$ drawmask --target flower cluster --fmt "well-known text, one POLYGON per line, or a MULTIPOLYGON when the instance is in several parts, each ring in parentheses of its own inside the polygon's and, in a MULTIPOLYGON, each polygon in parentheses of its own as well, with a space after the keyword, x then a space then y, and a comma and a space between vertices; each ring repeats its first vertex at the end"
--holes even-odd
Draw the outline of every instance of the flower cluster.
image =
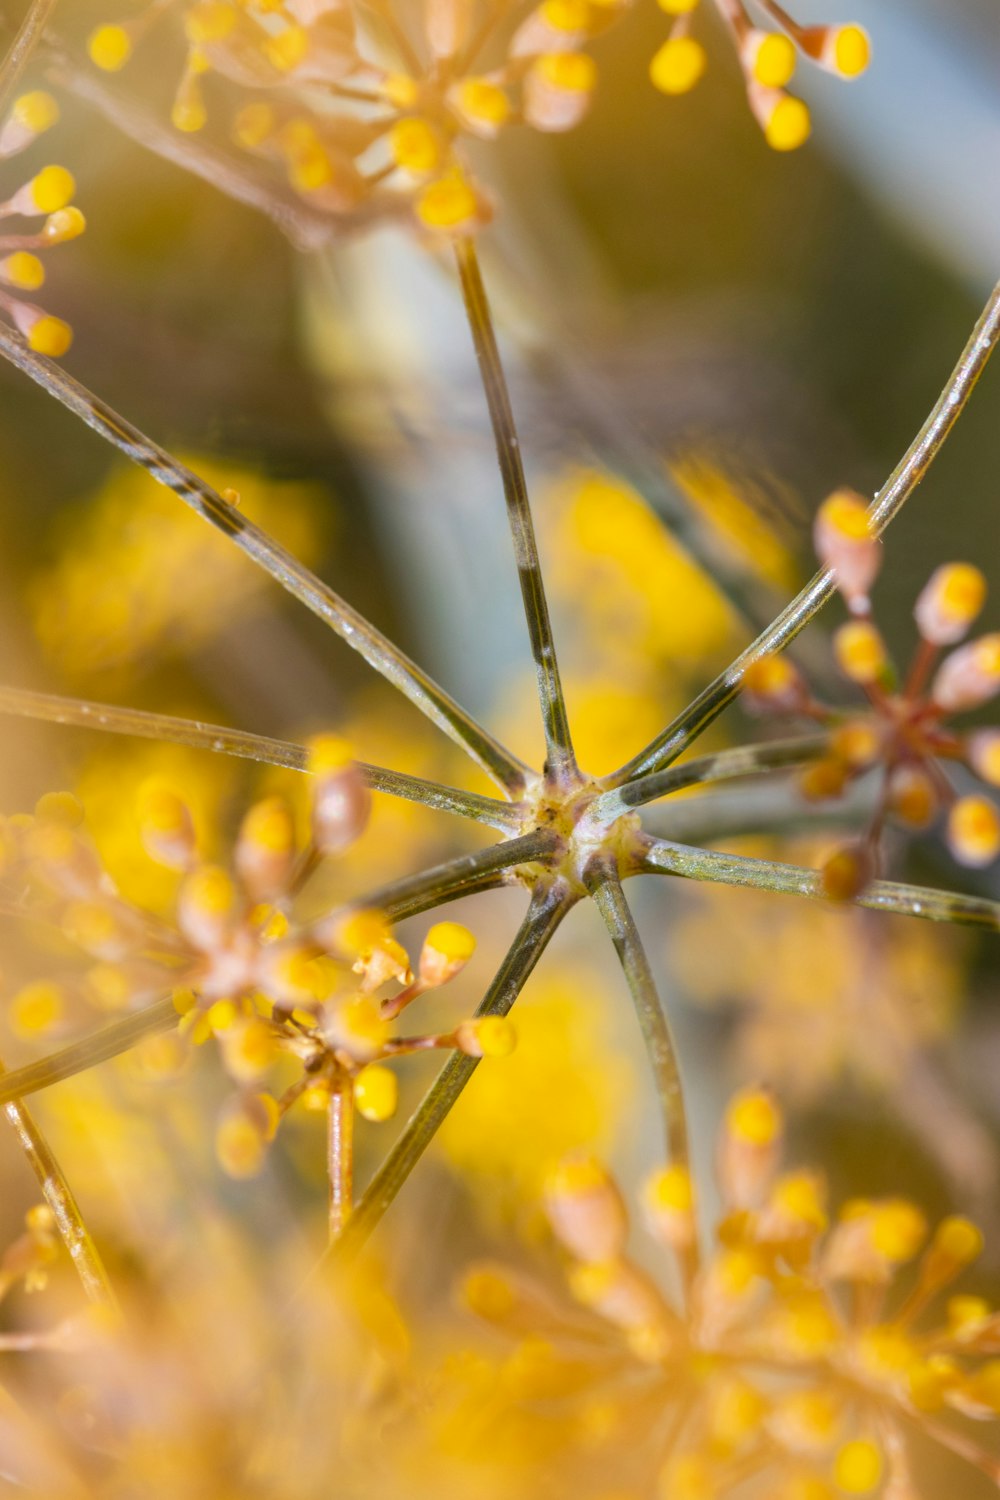
POLYGON ((195 1045, 216 1039, 224 1071, 237 1089, 223 1107, 216 1138, 218 1159, 231 1176, 256 1174, 281 1118, 299 1100, 325 1110, 335 1094, 372 1121, 387 1120, 396 1110, 397 1082, 388 1060, 430 1047, 458 1048, 475 1057, 507 1055, 515 1043, 510 1023, 497 1015, 466 1020, 444 1035, 398 1036, 392 1023, 412 1001, 452 980, 471 958, 476 942, 465 926, 441 921, 428 931, 415 972, 382 911, 351 905, 299 921, 295 908, 299 894, 324 857, 341 853, 358 837, 368 817, 370 795, 344 741, 328 734, 311 742, 311 838, 298 850, 291 808, 279 797, 266 797, 249 808, 237 833, 231 869, 200 860, 191 811, 169 784, 153 779, 141 790, 140 825, 146 853, 179 877, 172 914, 159 915, 123 898, 83 828, 83 807, 69 794, 48 794, 32 816, 15 816, 6 823, 8 897, 26 917, 47 923, 93 962, 79 980, 34 980, 9 997, 8 1024, 22 1037, 53 1033, 85 1006, 120 1013, 172 995, 181 1039, 195 1045), (262 1085, 281 1076, 291 1062, 293 1075, 277 1098, 262 1085))
MULTIPOLYGON (((628 9, 632 0, 544 0, 530 7, 513 0, 428 0, 418 20, 391 0, 372 0, 364 7, 347 0, 196 0, 181 7, 188 59, 173 104, 172 121, 180 131, 198 132, 208 119, 203 80, 212 72, 256 96, 236 113, 231 132, 238 146, 282 168, 291 187, 314 207, 335 216, 412 215, 426 231, 464 235, 487 223, 492 211, 488 196, 472 176, 464 147, 471 142, 494 140, 509 124, 523 124, 548 133, 575 128, 589 107, 599 73, 587 45, 628 9)), ((868 65, 868 39, 859 26, 800 26, 769 0, 760 3, 779 30, 754 26, 740 0, 720 1, 719 8, 734 35, 752 106, 771 146, 784 151, 801 144, 810 132, 807 106, 784 91, 800 54, 842 77, 854 77, 868 65)), ((688 32, 696 0, 660 0, 674 25, 651 65, 652 82, 668 95, 685 92, 697 82, 705 65, 705 50, 688 32)), ((130 21, 101 24, 88 40, 91 59, 104 70, 117 71, 127 63, 139 39, 169 7, 160 0, 130 21)))
MULTIPOLYGON (((915 1497, 918 1493, 906 1439, 912 1429, 1000 1480, 1000 1464, 948 1416, 991 1421, 1000 1411, 999 1316, 978 1296, 952 1295, 941 1314, 932 1312, 936 1297, 979 1255, 983 1238, 974 1224, 959 1216, 944 1219, 931 1235, 921 1210, 905 1199, 850 1200, 830 1223, 822 1180, 808 1171, 779 1172, 783 1122, 771 1095, 749 1089, 730 1102, 720 1137, 716 1166, 722 1209, 712 1248, 702 1255, 691 1178, 679 1164, 658 1172, 646 1183, 641 1197, 650 1234, 673 1260, 680 1293, 670 1298, 627 1253, 628 1220, 623 1198, 602 1164, 585 1154, 568 1158, 551 1176, 545 1198, 549 1220, 568 1261, 569 1288, 580 1310, 547 1320, 564 1353, 572 1349, 590 1379, 643 1413, 644 1457, 665 1496, 673 1500, 713 1500, 752 1480, 781 1500, 828 1500, 843 1494, 915 1497)), ((464 1284, 466 1304, 502 1328, 516 1328, 529 1313, 537 1323, 541 1294, 503 1269, 485 1265, 473 1271, 464 1284)))
MULTIPOLYGON (((45 219, 40 229, 32 233, 0 233, 0 310, 9 318, 35 352, 54 357, 65 355, 73 339, 70 325, 24 297, 41 289, 45 280, 45 268, 39 253, 80 236, 86 227, 83 214, 71 203, 76 184, 70 171, 59 165, 47 165, 38 171, 0 206, 0 218, 45 219)), ((34 91, 18 96, 0 129, 0 161, 19 154, 56 123, 60 115, 56 100, 45 91, 34 91)))
MULTIPOLYGON (((770 146, 777 151, 791 151, 804 144, 811 131, 810 113, 804 101, 786 91, 801 57, 842 79, 854 79, 868 68, 871 48, 866 32, 859 25, 800 25, 773 0, 757 0, 757 8, 777 29, 762 26, 753 18, 743 0, 713 0, 730 34, 745 80, 749 104, 770 146)), ((698 83, 708 63, 704 47, 691 33, 691 22, 699 0, 658 0, 661 7, 673 20, 669 35, 652 60, 650 72, 654 85, 668 96, 686 93, 698 83)))
POLYGON ((993 799, 978 792, 958 795, 940 762, 964 766, 989 786, 1000 786, 1000 730, 985 728, 960 735, 950 724, 951 716, 982 707, 1000 691, 1000 634, 991 633, 959 646, 985 602, 986 582, 979 569, 967 563, 939 565, 921 593, 914 608, 920 641, 908 673, 901 680, 872 616, 869 592, 880 568, 881 548, 871 531, 867 510, 860 496, 842 490, 827 498, 816 516, 816 546, 821 562, 832 570, 852 618, 835 632, 834 649, 841 672, 866 692, 869 713, 846 715, 819 702, 787 657, 765 656, 749 667, 744 680, 750 705, 762 711, 778 711, 807 717, 831 729, 829 752, 801 776, 801 788, 807 797, 819 800, 840 796, 850 784, 878 766, 883 774, 881 791, 866 834, 859 842, 837 852, 823 867, 824 888, 832 898, 850 899, 876 874, 882 831, 889 816, 913 830, 924 830, 946 809, 946 840, 956 861, 978 869, 991 864, 1000 852, 1000 814, 993 799), (955 649, 937 663, 942 648, 955 649))

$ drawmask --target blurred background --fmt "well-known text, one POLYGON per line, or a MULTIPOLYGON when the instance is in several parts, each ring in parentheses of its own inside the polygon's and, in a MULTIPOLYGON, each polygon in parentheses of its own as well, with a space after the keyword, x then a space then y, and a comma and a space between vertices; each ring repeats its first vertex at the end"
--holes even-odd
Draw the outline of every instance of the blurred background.
MULTIPOLYGON (((873 495, 904 452, 947 378, 1000 267, 1000 18, 993 0, 800 0, 801 20, 862 21, 873 35, 874 64, 857 83, 803 75, 815 133, 802 151, 779 157, 764 145, 724 36, 709 26, 710 70, 692 96, 666 100, 645 83, 665 18, 645 4, 597 44, 602 84, 585 123, 563 138, 510 130, 480 164, 502 207, 481 248, 509 369, 579 747, 588 770, 605 773, 637 750, 753 634, 653 518, 692 515, 780 599, 811 573, 810 518, 824 495, 843 484, 873 495)), ((529 662, 490 436, 450 261, 396 228, 299 253, 271 222, 124 136, 70 88, 60 93, 62 121, 32 155, 71 167, 89 232, 50 261, 48 305, 76 329, 68 370, 212 482, 239 490, 244 506, 521 753, 540 759, 529 662)), ((795 1156, 819 1160, 839 1191, 916 1193, 929 1211, 957 1206, 980 1215, 1000 1248, 996 1195, 1000 977, 996 941, 740 893, 648 881, 630 886, 678 1033, 701 1163, 708 1167, 721 1102, 737 1082, 771 1081, 794 1114, 795 1156)), ((291 739, 325 726, 347 732, 362 758, 484 790, 447 744, 319 624, 29 382, 2 369, 2 677, 11 683, 212 720, 291 739)), ((543 1161, 579 1142, 611 1154, 629 1180, 656 1159, 659 1139, 627 995, 594 913, 577 911, 525 992, 519 1053, 480 1075, 398 1208, 405 1243, 529 1237, 543 1161), (470 1230, 469 1200, 480 1202, 482 1231, 470 1230)), ((166 747, 5 720, 0 790, 5 811, 21 810, 54 785, 77 789, 112 868, 152 903, 171 899, 141 868, 130 797, 152 768, 184 780, 212 849, 222 853, 245 800, 264 784, 295 792, 295 777, 166 747)), ((938 561, 976 560, 997 589, 1000 369, 994 366, 890 538, 876 600, 882 626, 905 661, 915 593, 938 561)), ((330 885, 351 894, 474 842, 463 824, 380 799, 372 831, 330 885)), ((102 1217, 115 1219, 137 1191, 126 1160, 78 1122, 91 1082, 55 1091, 38 1106, 102 1217)), ((520 897, 504 892, 456 907, 481 949, 444 1012, 462 1015, 481 992, 518 920, 520 897)), ((759 804, 726 804, 719 839, 812 864, 829 829, 784 802, 779 844, 766 844, 759 804)), ((166 115, 183 57, 168 25, 122 76, 122 88, 166 115)), ((277 1155, 286 1190, 321 1216, 322 1135, 307 1120, 277 1155)), ((893 874, 996 893, 996 878, 957 871, 931 837, 894 853, 893 874)), ((92 26, 126 11, 109 0, 73 0, 56 22, 73 56, 92 26)), ((126 1113, 158 1087, 125 1070, 113 1086, 126 1113)), ((24 983, 45 956, 12 944, 4 982, 24 983)), ((761 732, 732 711, 710 734, 714 745, 761 732)), ((7 1062, 34 1056, 59 1035, 5 1041, 7 1062)), ((272 1201, 250 1184, 238 1210, 266 1222, 272 1201)), ((212 1070, 196 1066, 192 1108, 211 1109, 212 1070)), ((402 1080, 408 1102, 434 1071, 416 1062, 402 1080)), ((392 1124, 362 1142, 368 1167, 384 1152, 392 1124)), ((29 1201, 11 1146, 3 1170, 29 1201)), ((800 659, 824 664, 818 630, 800 659)))

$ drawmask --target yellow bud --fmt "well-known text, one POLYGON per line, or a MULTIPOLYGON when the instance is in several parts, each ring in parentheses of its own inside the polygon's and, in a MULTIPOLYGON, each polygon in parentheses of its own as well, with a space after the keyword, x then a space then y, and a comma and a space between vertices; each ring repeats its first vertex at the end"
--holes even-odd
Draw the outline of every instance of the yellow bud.
POLYGON ((763 113, 762 124, 766 141, 771 148, 777 151, 785 152, 799 149, 808 139, 811 132, 811 118, 807 105, 797 97, 779 92, 778 96, 763 113))
POLYGON ((726 1127, 732 1136, 741 1142, 755 1146, 769 1145, 779 1136, 783 1128, 782 1114, 772 1096, 760 1090, 752 1090, 736 1095, 730 1103, 726 1113, 726 1127))
POLYGON ((1000 853, 1000 814, 992 801, 983 796, 971 795, 957 799, 948 815, 947 840, 954 858, 964 865, 974 868, 982 868, 992 863, 1000 853))
POLYGON ((967 759, 972 767, 983 780, 994 786, 1000 786, 1000 730, 988 729, 976 732, 969 737, 966 746, 967 759))
POLYGON ((938 793, 932 778, 919 765, 902 764, 893 770, 889 786, 889 805, 894 815, 907 826, 914 828, 926 828, 932 821, 938 807, 938 793))
POLYGON ((744 65, 757 83, 772 88, 783 88, 790 80, 794 74, 797 58, 795 47, 791 40, 782 33, 761 31, 753 28, 748 34, 741 47, 741 54, 744 65))
POLYGON ((873 684, 881 678, 887 668, 888 660, 886 649, 880 633, 874 625, 865 620, 856 620, 839 627, 834 636, 834 650, 840 668, 850 680, 865 685, 873 684))
POLYGON ((458 173, 440 179, 424 189, 416 200, 415 210, 420 222, 428 229, 445 232, 465 232, 474 224, 479 215, 479 204, 475 193, 466 180, 458 173))
POLYGON ((33 291, 41 287, 45 280, 45 272, 43 264, 36 255, 23 251, 17 251, 0 260, 0 280, 21 290, 33 291))
POLYGON ((12 117, 17 123, 34 136, 42 133, 56 124, 60 113, 58 103, 52 95, 44 91, 36 90, 20 96, 16 99, 12 108, 12 117))
POLYGON ((1000 634, 994 633, 979 638, 955 650, 944 660, 934 679, 931 695, 935 704, 947 713, 954 713, 978 707, 994 696, 1000 688, 1000 634))
POLYGON ((473 1313, 489 1322, 504 1323, 516 1308, 518 1300, 516 1288, 505 1271, 489 1266, 475 1268, 465 1276, 460 1289, 461 1302, 473 1313))
POLYGON ((35 352, 50 358, 60 358, 67 353, 72 344, 73 332, 69 324, 59 318, 49 315, 42 315, 33 321, 27 335, 28 346, 35 352))
POLYGON ((427 934, 420 957, 418 972, 422 986, 426 988, 436 988, 451 980, 465 967, 476 948, 476 940, 469 929, 458 923, 445 921, 434 925, 427 934))
POLYGON ((851 1495, 863 1495, 871 1493, 879 1483, 884 1469, 880 1449, 870 1440, 859 1439, 842 1446, 836 1454, 833 1471, 835 1482, 842 1491, 851 1495))
POLYGON ((380 1065, 372 1065, 363 1069, 354 1080, 353 1090, 355 1103, 359 1113, 366 1119, 373 1122, 384 1122, 395 1114, 398 1103, 398 1081, 396 1075, 390 1068, 380 1065))
POLYGON ((792 662, 785 655, 767 654, 751 662, 744 671, 742 681, 743 689, 749 700, 748 707, 761 709, 786 710, 794 707, 801 698, 803 690, 802 680, 792 662))
POLYGON ((652 83, 661 92, 668 95, 681 95, 693 89, 701 79, 707 65, 707 56, 703 47, 697 40, 689 36, 676 36, 667 39, 657 51, 651 61, 649 71, 652 83))
POLYGON ((49 214, 64 208, 70 201, 75 192, 75 179, 66 168, 56 165, 50 165, 43 168, 28 184, 28 190, 32 204, 39 213, 49 214))
POLYGON ((902 1263, 911 1259, 917 1252, 926 1234, 927 1227, 925 1217, 916 1206, 903 1199, 890 1200, 874 1205, 872 1227, 872 1241, 876 1250, 894 1263, 902 1263))
POLYGON ((467 78, 460 81, 449 94, 449 102, 462 117, 467 127, 492 136, 504 125, 510 115, 510 102, 503 88, 487 79, 467 78))
POLYGON ((516 1033, 513 1025, 505 1016, 486 1016, 461 1022, 456 1033, 459 1048, 468 1055, 481 1058, 503 1058, 509 1056, 516 1048, 516 1033))
POLYGON ((266 102, 260 101, 249 104, 238 112, 234 121, 232 134, 235 142, 246 149, 251 150, 259 146, 273 134, 277 127, 277 117, 273 106, 266 102))
POLYGON ((943 565, 937 568, 919 596, 914 609, 915 620, 924 639, 938 646, 953 645, 962 638, 985 604, 987 588, 985 577, 979 569, 969 564, 957 563, 943 565))
POLYGON ((82 211, 71 205, 57 211, 48 217, 42 230, 42 234, 47 244, 60 244, 78 237, 86 230, 86 221, 82 211))
POLYGON ((871 57, 871 45, 867 32, 855 23, 836 28, 833 40, 832 57, 835 70, 847 79, 858 76, 868 68, 871 57))
POLYGON ((827 859, 821 870, 821 884, 824 895, 834 901, 848 901, 857 897, 873 877, 873 865, 871 853, 864 845, 857 845, 841 849, 827 859))
POLYGON ((12 1032, 20 1038, 29 1039, 46 1034, 59 1024, 65 1013, 65 994, 58 985, 49 981, 36 981, 25 986, 14 995, 9 1003, 8 1020, 12 1032))
POLYGON ((66 791, 44 793, 35 806, 35 815, 39 820, 53 822, 75 829, 83 824, 85 816, 84 809, 80 801, 73 793, 66 791))
POLYGON ((306 28, 298 25, 289 25, 282 31, 270 37, 266 45, 266 52, 269 60, 278 71, 285 73, 293 71, 305 60, 309 50, 309 36, 306 28))
POLYGON ((105 71, 113 72, 121 69, 128 61, 132 52, 132 42, 127 30, 121 25, 107 24, 101 26, 91 33, 87 44, 89 56, 96 66, 105 71))
POLYGON ((324 1019, 324 1031, 329 1041, 346 1052, 357 1062, 370 1061, 379 1055, 389 1038, 390 1032, 389 1024, 381 1015, 378 1001, 373 996, 360 993, 344 997, 330 1005, 324 1019))
POLYGON ((427 174, 438 168, 443 160, 443 144, 437 130, 426 120, 418 116, 398 121, 390 131, 389 144, 393 158, 399 167, 416 175, 427 174))
POLYGON ((623 1201, 616 1185, 602 1164, 590 1154, 579 1153, 565 1159, 549 1173, 545 1186, 545 1207, 553 1231, 564 1246, 577 1260, 594 1263, 609 1262, 622 1253, 627 1233, 627 1218, 623 1201))
POLYGON ((273 1138, 279 1116, 278 1105, 268 1094, 234 1100, 223 1110, 216 1129, 215 1146, 217 1159, 227 1175, 239 1180, 256 1176, 265 1163, 267 1143, 273 1138))

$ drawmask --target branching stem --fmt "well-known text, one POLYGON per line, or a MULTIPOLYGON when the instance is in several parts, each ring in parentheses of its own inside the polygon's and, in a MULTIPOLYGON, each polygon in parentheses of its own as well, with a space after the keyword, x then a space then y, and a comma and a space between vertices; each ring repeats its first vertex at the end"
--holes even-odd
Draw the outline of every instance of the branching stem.
POLYGON ((493 429, 532 654, 535 666, 546 742, 547 768, 558 782, 572 781, 577 772, 552 632, 518 436, 487 297, 474 242, 464 238, 456 243, 456 256, 466 310, 493 429))

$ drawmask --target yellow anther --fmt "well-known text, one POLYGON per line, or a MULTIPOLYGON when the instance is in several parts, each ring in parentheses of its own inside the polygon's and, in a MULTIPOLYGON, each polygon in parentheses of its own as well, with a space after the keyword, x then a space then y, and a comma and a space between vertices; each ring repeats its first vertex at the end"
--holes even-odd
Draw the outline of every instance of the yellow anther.
POLYGON ((842 1446, 836 1455, 833 1470, 833 1476, 836 1484, 845 1493, 851 1495, 863 1495, 871 1493, 879 1484, 883 1470, 882 1452, 871 1440, 859 1439, 842 1446))
POLYGON ((217 866, 206 866, 190 874, 183 889, 185 900, 196 911, 212 918, 223 917, 231 913, 236 907, 236 892, 232 881, 226 871, 217 866))
POLYGON ((277 127, 277 117, 273 106, 263 101, 248 104, 238 112, 234 121, 232 135, 237 144, 248 150, 257 147, 274 134, 277 127))
POLYGON ((400 109, 410 109, 417 103, 420 93, 419 85, 413 78, 404 74, 390 74, 382 80, 380 87, 382 93, 389 103, 400 109))
POLYGON ((83 805, 73 793, 66 791, 44 793, 36 804, 34 810, 36 818, 42 821, 54 822, 70 828, 77 828, 83 824, 85 816, 83 805))
POLYGON ((918 598, 914 612, 919 629, 924 638, 936 645, 952 645, 961 638, 983 607, 987 590, 985 577, 979 569, 969 564, 956 563, 938 566, 918 598))
POLYGON ((543 0, 540 10, 541 18, 554 30, 570 33, 583 32, 587 30, 590 17, 589 0, 543 0))
POLYGON ((133 48, 131 39, 125 27, 114 24, 107 24, 99 27, 90 35, 87 45, 90 58, 101 70, 112 72, 120 70, 128 61, 131 56, 133 48))
POLYGON ((656 1172, 646 1180, 643 1190, 643 1196, 646 1207, 653 1211, 669 1210, 684 1213, 690 1213, 694 1206, 694 1189, 689 1170, 681 1165, 674 1164, 656 1172))
POLYGON ((457 110, 473 125, 480 124, 492 131, 500 128, 508 119, 510 112, 510 101, 505 91, 498 85, 486 79, 466 78, 457 84, 451 97, 457 110))
POLYGON ((333 734, 323 734, 311 738, 307 743, 308 756, 307 769, 310 774, 319 777, 334 775, 353 766, 354 762, 352 747, 344 738, 333 734))
POLYGON ((518 1301, 516 1290, 510 1279, 503 1271, 490 1267, 479 1267, 468 1273, 461 1284, 460 1294, 463 1304, 472 1312, 488 1321, 500 1323, 504 1322, 514 1310, 518 1301))
POLYGON ((434 925, 427 934, 419 961, 419 973, 422 984, 427 988, 435 988, 451 980, 468 962, 476 949, 476 939, 469 929, 455 922, 442 922, 434 925))
POLYGON ((24 251, 17 251, 0 260, 0 280, 21 290, 34 291, 41 287, 45 280, 45 269, 39 258, 34 254, 24 251))
POLYGON ((653 56, 649 69, 651 81, 658 90, 668 95, 680 95, 688 92, 695 87, 700 80, 707 66, 707 57, 704 47, 695 39, 689 36, 676 36, 667 39, 653 56))
POLYGON ((231 999, 223 999, 215 1002, 211 1005, 206 1013, 206 1019, 211 1030, 215 1035, 219 1035, 229 1030, 237 1020, 239 1013, 235 1004, 231 999))
POLYGON ((927 1229, 926 1219, 917 1207, 904 1199, 894 1199, 872 1205, 870 1211, 872 1215, 872 1244, 878 1252, 894 1263, 902 1263, 911 1259, 917 1252, 926 1235, 927 1229))
POLYGON ((186 12, 184 20, 185 33, 192 46, 212 45, 224 42, 233 32, 240 18, 235 7, 224 0, 204 0, 204 2, 190 6, 186 12))
POLYGON ((398 1080, 392 1069, 381 1065, 372 1065, 365 1068, 357 1075, 353 1086, 354 1100, 359 1113, 366 1119, 373 1122, 384 1122, 395 1114, 398 1103, 398 1080))
POLYGON ((787 701, 799 691, 800 679, 797 670, 786 656, 775 654, 767 654, 750 663, 743 673, 743 686, 745 691, 766 704, 779 704, 787 701))

